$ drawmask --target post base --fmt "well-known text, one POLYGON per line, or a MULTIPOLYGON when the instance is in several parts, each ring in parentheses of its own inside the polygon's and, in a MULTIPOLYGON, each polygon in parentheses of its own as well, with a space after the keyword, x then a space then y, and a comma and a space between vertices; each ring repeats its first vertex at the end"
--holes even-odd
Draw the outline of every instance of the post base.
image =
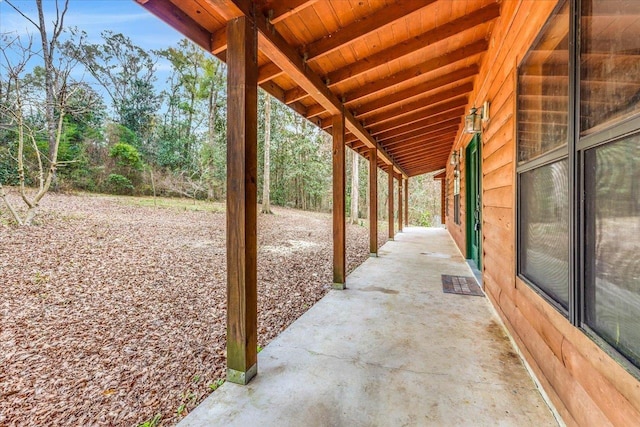
POLYGON ((374 252, 372 252, 371 254, 370 252, 370 257, 378 257, 378 254, 374 252))
POLYGON ((227 368, 227 372, 226 381, 228 381, 236 384, 245 385, 249 383, 253 377, 255 377, 257 373, 257 363, 250 368, 246 372, 238 371, 233 369, 227 368))
POLYGON ((342 290, 346 289, 346 284, 344 283, 333 283, 332 286, 333 289, 336 290, 342 290))

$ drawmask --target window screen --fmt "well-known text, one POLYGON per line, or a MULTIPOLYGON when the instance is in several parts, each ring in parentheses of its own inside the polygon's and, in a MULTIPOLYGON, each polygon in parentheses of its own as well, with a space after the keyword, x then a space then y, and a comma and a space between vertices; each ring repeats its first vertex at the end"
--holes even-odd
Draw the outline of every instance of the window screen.
POLYGON ((585 264, 585 320, 588 325, 619 351, 640 366, 640 263, 637 257, 640 226, 640 137, 637 135, 588 150, 585 154, 585 191, 588 196, 586 205, 585 264))
POLYGON ((520 225, 520 274, 526 278, 567 309, 569 300, 568 267, 568 175, 566 159, 520 174, 520 225))
POLYGON ((582 0, 581 50, 580 54, 581 90, 580 126, 583 136, 617 120, 623 119, 640 113, 640 2, 636 0, 582 0))
POLYGON ((568 31, 569 27, 568 2, 548 22, 538 40, 532 47, 520 66, 518 73, 518 164, 532 160, 556 148, 567 145, 568 130, 568 91, 569 71, 568 31))

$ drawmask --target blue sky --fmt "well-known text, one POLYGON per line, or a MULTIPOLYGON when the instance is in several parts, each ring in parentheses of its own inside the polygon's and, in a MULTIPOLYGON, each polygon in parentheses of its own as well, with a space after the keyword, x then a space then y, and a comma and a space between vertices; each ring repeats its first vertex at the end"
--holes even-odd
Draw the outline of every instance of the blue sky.
MULTIPOLYGON (((69 0, 69 10, 65 18, 65 27, 77 27, 87 32, 92 41, 98 41, 100 33, 106 29, 122 33, 131 38, 134 43, 146 49, 156 49, 165 48, 175 44, 182 38, 180 34, 141 7, 133 0, 69 0)), ((5 0, 0 0, 0 33, 10 32, 20 34, 34 31, 33 26, 9 7, 5 0)), ((13 4, 19 8, 37 22, 37 15, 35 0, 14 0, 13 4)), ((49 15, 48 24, 52 21, 55 11, 55 0, 44 0, 45 10, 49 15)))
MULTIPOLYGON (((101 39, 100 35, 103 30, 110 30, 115 33, 121 33, 130 38, 137 45, 146 50, 161 49, 176 45, 184 36, 144 9, 133 0, 69 0, 69 8, 64 21, 64 28, 76 27, 86 32, 91 43, 99 43, 101 39)), ((40 44, 39 37, 33 25, 10 7, 5 0, 0 0, 0 33, 9 33, 20 35, 33 34, 36 47, 40 44)), ((156 88, 162 88, 169 77, 171 68, 169 62, 165 60, 159 60, 156 66, 156 88)), ((110 107, 110 103, 103 88, 86 73, 80 64, 72 74, 76 79, 80 79, 90 84, 105 97, 105 103, 110 107)), ((38 18, 35 0, 14 0, 12 3, 37 23, 38 18)), ((53 27, 52 23, 55 17, 55 0, 43 0, 48 31, 53 27)), ((63 0, 59 0, 60 5, 63 6, 63 0)))

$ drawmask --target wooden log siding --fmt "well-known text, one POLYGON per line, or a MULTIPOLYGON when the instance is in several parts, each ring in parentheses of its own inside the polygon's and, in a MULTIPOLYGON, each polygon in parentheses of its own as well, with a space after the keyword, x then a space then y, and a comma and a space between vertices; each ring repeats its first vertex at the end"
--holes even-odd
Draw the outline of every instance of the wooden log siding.
MULTIPOLYGON (((491 102, 491 119, 482 134, 482 225, 483 279, 485 291, 556 410, 567 425, 615 425, 619 426, 640 425, 640 382, 526 284, 516 277, 516 183, 515 160, 516 156, 515 123, 517 63, 524 56, 557 3, 531 0, 503 2, 501 16, 498 20, 467 108, 487 100, 491 102)), ((453 223, 453 197, 449 197, 447 226, 461 251, 465 248, 464 203, 461 203, 461 227, 453 223)), ((453 149, 457 150, 467 145, 471 138, 459 134, 453 149)), ((448 165, 446 171, 449 195, 453 189, 453 167, 448 165)), ((464 193, 464 167, 461 171, 461 200, 465 200, 464 193)))
POLYGON ((345 285, 346 271, 346 238, 345 234, 346 224, 345 201, 345 184, 346 180, 345 175, 345 146, 344 142, 345 126, 345 120, 343 114, 333 116, 332 130, 333 142, 333 247, 333 287, 336 289, 344 289, 345 285))
POLYGON ((257 164, 257 30, 244 16, 230 21, 227 30, 229 34, 227 97, 227 284, 227 379, 233 383, 247 384, 257 372, 257 164))
POLYGON ((369 148, 369 208, 370 240, 370 256, 377 256, 378 250, 378 192, 377 177, 378 173, 377 162, 377 153, 375 148, 369 148))

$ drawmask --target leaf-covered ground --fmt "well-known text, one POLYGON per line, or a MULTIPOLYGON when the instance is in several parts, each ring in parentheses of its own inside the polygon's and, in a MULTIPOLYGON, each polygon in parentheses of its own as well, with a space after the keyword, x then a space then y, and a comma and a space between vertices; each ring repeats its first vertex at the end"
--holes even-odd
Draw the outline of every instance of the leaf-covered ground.
MULTIPOLYGON (((86 195, 47 195, 35 227, 15 228, 7 226, 8 215, 0 205, 0 425, 101 425, 134 426, 158 416, 162 425, 172 425, 206 397, 225 374, 226 259, 224 205, 160 199, 157 207, 148 199, 86 195)), ((258 266, 259 290, 259 345, 264 346, 329 291, 332 278, 331 215, 276 208, 275 215, 260 215, 258 266)), ((350 224, 347 236, 348 267, 350 271, 368 257, 368 228, 350 224)), ((386 229, 380 228, 380 245, 386 241, 386 229)))

